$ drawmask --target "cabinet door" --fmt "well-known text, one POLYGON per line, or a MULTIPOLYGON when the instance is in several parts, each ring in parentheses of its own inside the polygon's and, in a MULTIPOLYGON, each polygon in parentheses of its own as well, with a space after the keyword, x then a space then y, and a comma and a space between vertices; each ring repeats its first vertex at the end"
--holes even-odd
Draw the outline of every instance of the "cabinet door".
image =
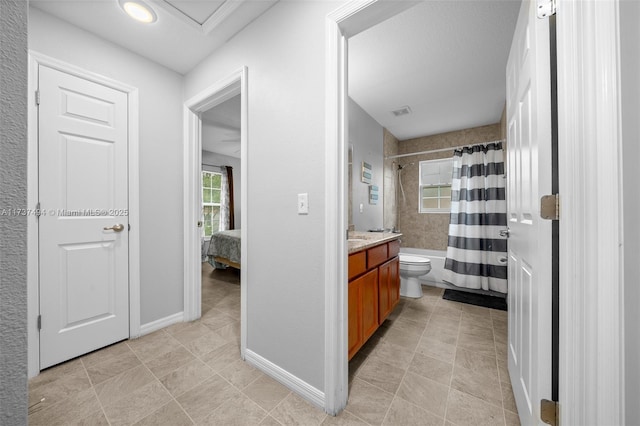
POLYGON ((349 360, 353 357, 363 343, 362 310, 362 283, 361 279, 352 280, 348 285, 348 356, 349 360))
POLYGON ((390 313, 398 303, 400 298, 400 285, 399 262, 399 256, 389 261, 389 286, 390 306, 391 304, 390 313))
POLYGON ((374 269, 359 279, 362 280, 362 312, 363 334, 364 339, 363 344, 377 329, 379 324, 378 319, 379 311, 378 270, 374 269))
POLYGON ((395 257, 379 267, 379 278, 378 282, 379 292, 379 323, 380 325, 393 310, 399 301, 400 280, 399 273, 399 258, 395 257))

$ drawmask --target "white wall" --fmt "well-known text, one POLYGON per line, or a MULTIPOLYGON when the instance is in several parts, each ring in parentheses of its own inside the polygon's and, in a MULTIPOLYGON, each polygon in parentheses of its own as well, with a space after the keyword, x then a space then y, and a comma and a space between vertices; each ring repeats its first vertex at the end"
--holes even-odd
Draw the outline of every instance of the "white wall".
MULTIPOLYGON (((2 214, 0 220, 0 425, 27 425, 28 397, 27 382, 27 217, 2 214)), ((27 206, 27 78, 28 73, 27 56, 27 2, 0 1, 0 80, 0 206, 4 209, 24 209, 31 206, 27 206)))
MULTIPOLYGON (((210 164, 220 166, 230 166, 233 168, 234 200, 234 214, 235 228, 240 229, 242 207, 241 202, 241 163, 240 159, 208 151, 202 151, 202 164, 210 164)), ((203 125, 203 139, 206 139, 206 126, 203 125)))
POLYGON ((349 122, 349 143, 353 145, 353 166, 352 187, 353 223, 356 231, 366 231, 370 229, 383 228, 383 213, 384 209, 383 196, 384 176, 383 161, 384 157, 383 142, 383 127, 379 124, 353 100, 349 98, 348 110, 349 122), (378 186, 378 204, 369 204, 369 185, 361 182, 361 171, 363 160, 371 165, 373 170, 372 185, 378 186), (362 214, 359 209, 361 203, 363 207, 362 214))
POLYGON ((29 8, 29 49, 139 88, 140 225, 141 325, 183 311, 183 275, 182 138, 182 76, 43 12, 37 9, 29 8))
POLYGON ((640 225, 637 220, 640 215, 640 197, 638 197, 637 174, 636 170, 640 161, 640 47, 638 43, 640 39, 640 4, 636 1, 624 0, 620 2, 621 52, 622 120, 623 151, 624 249, 625 348, 625 393, 626 425, 640 424, 640 405, 637 400, 640 393, 640 311, 640 287, 637 280, 640 275, 640 225))
POLYGON ((203 62, 185 77, 185 100, 246 65, 248 69, 248 206, 242 206, 248 222, 248 261, 243 267, 243 274, 247 274, 247 348, 322 392, 324 387, 324 262, 325 217, 324 213, 325 37, 325 20, 328 13, 336 9, 339 3, 286 1, 278 3, 203 62), (297 193, 309 193, 309 215, 297 215, 297 193))

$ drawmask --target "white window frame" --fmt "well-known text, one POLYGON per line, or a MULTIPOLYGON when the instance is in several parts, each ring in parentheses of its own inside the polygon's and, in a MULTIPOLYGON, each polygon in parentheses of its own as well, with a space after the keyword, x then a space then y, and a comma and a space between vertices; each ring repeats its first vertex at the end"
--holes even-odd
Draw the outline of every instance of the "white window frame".
MULTIPOLYGON (((438 194, 441 195, 441 189, 447 187, 451 188, 452 182, 452 174, 451 172, 444 177, 440 174, 441 181, 437 183, 424 184, 422 181, 422 168, 424 164, 449 163, 453 168, 453 160, 449 157, 444 159, 429 160, 419 161, 419 167, 418 204, 418 213, 443 213, 447 214, 450 213, 450 206, 445 208, 440 207, 438 208, 423 208, 423 188, 438 188, 438 194)), ((439 206, 441 198, 443 197, 437 197, 439 206)))
MULTIPOLYGON (((215 207, 221 207, 221 203, 205 202, 203 194, 204 185, 201 185, 202 209, 201 217, 202 223, 202 238, 210 238, 206 234, 206 227, 204 213, 204 208, 208 206, 215 207)), ((221 176, 221 182, 222 182, 222 174, 223 173, 209 170, 202 170, 201 177, 201 183, 203 178, 204 174, 219 175, 221 176)), ((223 194, 222 193, 222 183, 221 183, 220 190, 220 197, 222 198, 223 194)), ((220 228, 220 223, 221 215, 218 219, 219 222, 218 227, 218 231, 220 228)))

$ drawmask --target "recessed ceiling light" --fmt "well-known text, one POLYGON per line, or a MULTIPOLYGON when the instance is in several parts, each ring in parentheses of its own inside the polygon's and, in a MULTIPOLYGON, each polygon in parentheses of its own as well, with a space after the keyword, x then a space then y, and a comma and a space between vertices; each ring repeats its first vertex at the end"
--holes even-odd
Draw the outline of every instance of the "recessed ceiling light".
POLYGON ((122 9, 132 18, 140 22, 145 23, 152 23, 157 20, 157 16, 151 7, 145 3, 139 0, 119 0, 119 3, 122 9))

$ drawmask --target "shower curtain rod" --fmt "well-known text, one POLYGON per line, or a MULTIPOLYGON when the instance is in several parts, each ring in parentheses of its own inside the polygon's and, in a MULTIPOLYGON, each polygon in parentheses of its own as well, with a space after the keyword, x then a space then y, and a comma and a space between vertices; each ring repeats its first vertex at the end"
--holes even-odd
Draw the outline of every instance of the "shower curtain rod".
POLYGON ((493 141, 472 144, 460 146, 444 148, 417 152, 388 156, 384 158, 385 160, 411 156, 449 151, 477 145, 483 145, 492 143, 505 142, 505 139, 501 139, 493 141))

